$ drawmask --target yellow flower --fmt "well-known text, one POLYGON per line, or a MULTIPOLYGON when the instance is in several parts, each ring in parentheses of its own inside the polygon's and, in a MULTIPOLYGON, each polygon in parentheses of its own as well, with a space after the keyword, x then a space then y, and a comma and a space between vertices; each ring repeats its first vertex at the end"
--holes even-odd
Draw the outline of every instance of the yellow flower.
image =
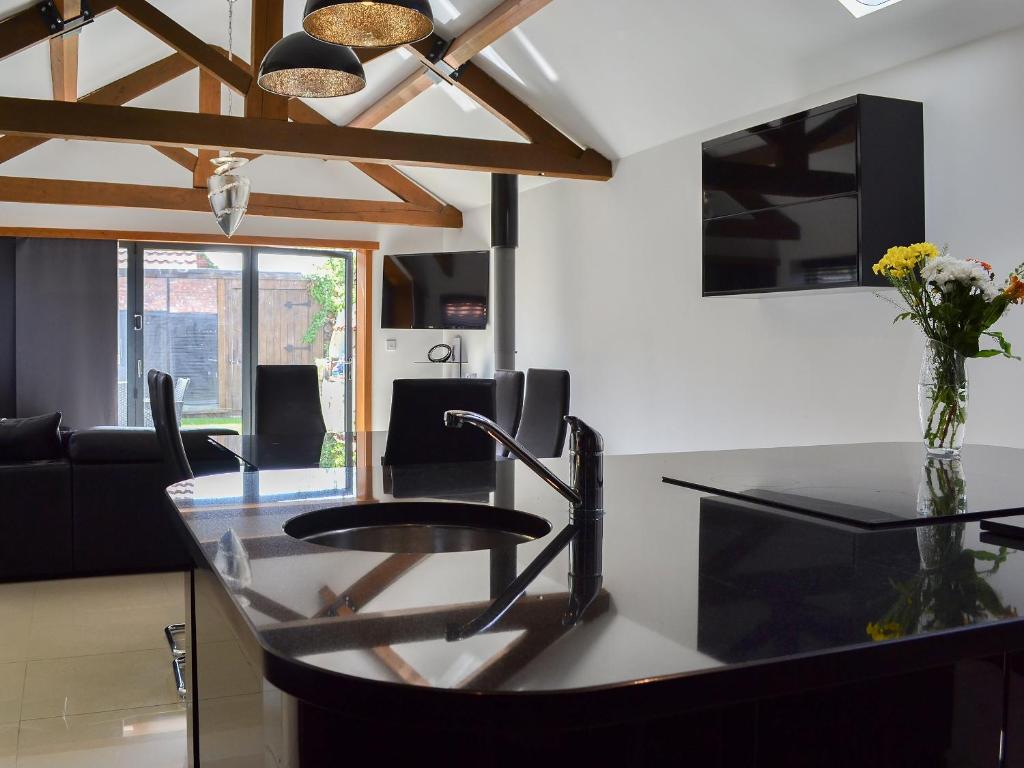
POLYGON ((884 624, 880 623, 868 623, 866 630, 871 639, 875 641, 880 641, 893 639, 897 639, 903 635, 902 628, 895 622, 888 622, 884 624))
POLYGON ((891 278, 898 279, 906 277, 924 260, 937 257, 940 253, 939 249, 932 243, 918 243, 908 246, 897 246, 890 248, 882 258, 872 266, 872 271, 876 274, 891 278))
POLYGON ((910 245, 909 250, 917 257, 918 261, 926 259, 936 258, 940 255, 940 251, 936 245, 927 242, 910 245))
POLYGON ((916 266, 918 259, 917 255, 912 254, 910 248, 903 246, 896 246, 889 249, 886 253, 872 268, 874 273, 892 278, 902 278, 908 275, 912 269, 916 266))

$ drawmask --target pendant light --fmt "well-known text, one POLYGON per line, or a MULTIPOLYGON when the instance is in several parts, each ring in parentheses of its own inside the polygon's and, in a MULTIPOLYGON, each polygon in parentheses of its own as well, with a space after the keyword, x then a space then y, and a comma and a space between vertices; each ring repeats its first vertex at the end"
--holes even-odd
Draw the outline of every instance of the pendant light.
MULTIPOLYGON (((218 225, 227 237, 231 237, 238 228, 246 212, 250 191, 250 180, 246 177, 232 172, 248 163, 247 159, 234 156, 228 151, 210 160, 215 170, 207 181, 209 203, 218 225)), ((228 0, 228 59, 233 61, 233 12, 235 0, 228 0)), ((233 104, 232 93, 229 88, 228 93, 227 115, 232 116, 233 104)))
POLYGON ((257 80, 259 86, 268 91, 282 96, 306 98, 323 98, 347 95, 362 90, 366 84, 364 70, 357 56, 350 47, 326 43, 301 31, 286 36, 271 47, 260 65, 257 80))
POLYGON ((246 163, 247 159, 227 154, 210 160, 215 167, 214 174, 208 178, 208 198, 217 223, 226 236, 230 238, 236 232, 246 212, 250 193, 250 180, 246 177, 232 172, 246 163))
POLYGON ((356 47, 389 47, 415 42, 429 35, 433 30, 433 15, 428 0, 306 0, 303 22, 304 30, 314 37, 327 42, 356 47))

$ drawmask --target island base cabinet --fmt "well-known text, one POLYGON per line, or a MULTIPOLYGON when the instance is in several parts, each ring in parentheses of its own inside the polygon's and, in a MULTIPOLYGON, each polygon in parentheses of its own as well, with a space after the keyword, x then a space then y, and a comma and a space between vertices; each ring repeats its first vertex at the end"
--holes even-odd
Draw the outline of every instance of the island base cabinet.
POLYGON ((867 664, 846 673, 847 683, 836 685, 782 663, 775 671, 753 675, 759 689, 739 680, 727 693, 739 702, 712 706, 679 691, 683 681, 652 684, 624 708, 611 691, 564 695, 565 708, 546 705, 540 717, 527 698, 511 719, 473 717, 476 707, 459 712, 400 703, 385 709, 356 697, 347 700, 344 711, 323 708, 278 689, 265 678, 265 654, 217 578, 208 569, 196 568, 191 577, 189 728, 191 765, 203 768, 332 768, 339 766, 443 765, 503 768, 556 765, 627 766, 691 766, 705 768, 1024 768, 1024 654, 997 655, 880 676, 867 664), (567 727, 581 722, 610 723, 591 727, 567 727), (1004 762, 1000 762, 1003 733, 1006 739, 1004 762))
POLYGON ((864 681, 821 691, 813 691, 761 702, 757 705, 757 758, 751 765, 768 766, 846 768, 856 766, 919 768, 999 768, 1004 714, 1004 659, 999 656, 985 659, 968 659, 951 666, 864 681))
POLYGON ((497 723, 469 728, 452 721, 449 727, 417 726, 415 713, 396 712, 394 717, 360 718, 298 702, 299 764, 304 768, 327 768, 342 743, 346 758, 360 764, 401 765, 429 760, 448 766, 494 767, 566 764, 602 766, 690 766, 706 768, 999 768, 1003 720, 1004 658, 966 659, 953 665, 713 709, 693 711, 631 723, 582 729, 534 726, 503 728, 497 723))
POLYGON ((456 722, 450 728, 418 727, 410 717, 359 720, 299 702, 298 725, 303 738, 298 750, 301 768, 336 766, 339 744, 344 744, 343 755, 355 765, 403 765, 420 764, 496 768, 557 765, 627 766, 692 766, 696 768, 985 768, 998 768, 1004 682, 1001 657, 968 660, 953 666, 775 698, 723 708, 653 718, 644 722, 583 729, 524 727, 507 730, 495 727, 460 728, 456 722))
POLYGON ((191 681, 187 699, 189 711, 189 766, 207 768, 296 768, 299 764, 294 748, 298 741, 294 734, 296 700, 274 687, 263 677, 262 650, 209 569, 195 568, 192 573, 192 605, 188 653, 191 681))
POLYGON ((1007 705, 1006 726, 1006 742, 1004 760, 1004 768, 1024 768, 1024 651, 1006 655, 1006 701, 1007 705))

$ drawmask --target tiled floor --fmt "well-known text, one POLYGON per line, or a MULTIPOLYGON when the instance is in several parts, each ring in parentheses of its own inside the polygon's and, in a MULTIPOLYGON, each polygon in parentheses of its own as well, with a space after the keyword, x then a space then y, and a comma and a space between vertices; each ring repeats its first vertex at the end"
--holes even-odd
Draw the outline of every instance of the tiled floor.
POLYGON ((174 687, 163 626, 186 618, 182 574, 163 574, 0 585, 0 768, 122 767, 181 768, 186 762, 185 715, 174 687))

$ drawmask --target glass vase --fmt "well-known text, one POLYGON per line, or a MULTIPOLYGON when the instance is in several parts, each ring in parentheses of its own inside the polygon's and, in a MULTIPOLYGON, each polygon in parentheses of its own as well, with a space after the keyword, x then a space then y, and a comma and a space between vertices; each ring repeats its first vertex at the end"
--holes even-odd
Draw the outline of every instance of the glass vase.
POLYGON ((954 518, 967 513, 966 479, 962 464, 960 459, 942 459, 934 457, 928 457, 923 465, 917 498, 917 513, 920 518, 954 518))
POLYGON ((959 457, 964 442, 969 394, 969 390, 965 358, 949 346, 933 340, 928 340, 923 353, 918 389, 919 411, 924 443, 929 455, 947 458, 959 457))

